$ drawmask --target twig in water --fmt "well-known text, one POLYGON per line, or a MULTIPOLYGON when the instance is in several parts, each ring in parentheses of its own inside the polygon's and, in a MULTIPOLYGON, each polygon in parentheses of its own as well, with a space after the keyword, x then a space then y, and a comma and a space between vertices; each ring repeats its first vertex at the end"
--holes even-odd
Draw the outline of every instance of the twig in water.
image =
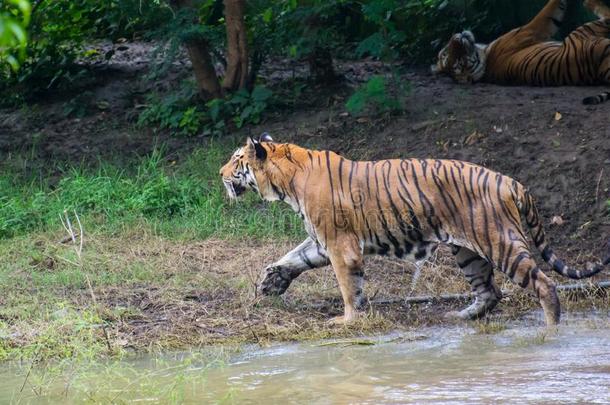
MULTIPOLYGON (((23 391, 26 385, 27 384, 33 368, 34 364, 36 364, 40 350, 40 346, 37 346, 35 354, 22 385, 19 391, 19 398, 17 402, 19 403, 21 399, 23 391)), ((37 396, 39 395, 36 391, 34 387, 32 387, 32 389, 37 396)))
POLYGON ((337 346, 343 347, 352 346, 369 346, 376 345, 377 342, 370 340, 343 340, 341 341, 337 341, 325 342, 318 344, 314 345, 314 347, 337 346))

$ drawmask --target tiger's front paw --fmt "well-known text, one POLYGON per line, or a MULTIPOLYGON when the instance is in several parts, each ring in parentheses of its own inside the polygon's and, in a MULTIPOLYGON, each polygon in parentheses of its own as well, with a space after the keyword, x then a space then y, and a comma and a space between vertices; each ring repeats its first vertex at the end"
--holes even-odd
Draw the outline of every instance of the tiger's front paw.
POLYGON ((268 296, 273 295, 282 295, 287 289, 292 281, 293 278, 289 270, 281 267, 282 266, 271 266, 266 269, 266 275, 260 286, 261 293, 268 296))

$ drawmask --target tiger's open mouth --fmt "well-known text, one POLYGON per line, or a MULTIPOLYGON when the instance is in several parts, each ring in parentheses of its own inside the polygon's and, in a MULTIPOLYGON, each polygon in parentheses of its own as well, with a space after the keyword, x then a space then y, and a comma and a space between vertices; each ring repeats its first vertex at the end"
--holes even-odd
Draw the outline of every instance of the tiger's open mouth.
POLYGON ((232 181, 223 181, 224 184, 228 194, 231 199, 235 199, 245 192, 246 188, 240 184, 233 183, 232 181))
POLYGON ((246 188, 240 184, 233 184, 233 188, 236 196, 240 196, 242 194, 246 191, 246 188))

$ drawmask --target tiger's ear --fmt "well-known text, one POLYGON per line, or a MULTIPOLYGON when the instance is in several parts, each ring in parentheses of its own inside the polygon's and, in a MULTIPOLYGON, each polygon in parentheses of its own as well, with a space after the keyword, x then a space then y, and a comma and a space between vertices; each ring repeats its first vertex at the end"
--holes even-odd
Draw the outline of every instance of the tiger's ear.
POLYGON ((250 151, 254 153, 255 157, 260 160, 265 160, 267 156, 267 153, 265 149, 260 143, 260 142, 248 136, 247 141, 247 146, 250 151))
POLYGON ((273 140, 271 136, 267 132, 263 132, 259 137, 259 142, 273 142, 273 140))

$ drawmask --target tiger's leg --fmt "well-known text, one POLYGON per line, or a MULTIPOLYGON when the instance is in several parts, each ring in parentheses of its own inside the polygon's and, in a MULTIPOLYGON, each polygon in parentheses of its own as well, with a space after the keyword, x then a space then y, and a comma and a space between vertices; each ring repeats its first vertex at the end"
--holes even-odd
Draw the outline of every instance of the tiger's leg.
POLYGON ((577 28, 569 34, 566 40, 573 39, 584 40, 600 38, 607 38, 610 33, 610 17, 608 18, 604 18, 594 21, 587 23, 577 28))
POLYGON ((560 317, 560 305, 556 290, 555 283, 539 269, 526 246, 528 245, 526 241, 512 240, 506 251, 511 252, 508 257, 502 260, 503 263, 497 263, 498 267, 514 282, 523 288, 528 290, 536 295, 544 311, 547 327, 558 324, 560 317))
POLYGON ((601 1, 599 0, 585 0, 583 3, 585 7, 595 14, 600 20, 588 22, 577 28, 568 35, 568 38, 581 39, 579 40, 587 39, 591 39, 599 37, 606 38, 610 33, 610 8, 601 1))
POLYGON ((603 3, 602 1, 598 0, 584 0, 583 5, 588 9, 595 14, 598 18, 602 19, 606 19, 610 18, 610 8, 603 3))
POLYGON ((266 273, 265 279, 261 283, 260 290, 265 295, 280 295, 284 293, 294 279, 300 275, 304 271, 324 266, 330 263, 326 250, 309 237, 303 242, 278 261, 270 265, 265 269, 266 273))
POLYGON ((552 36, 556 34, 563 20, 567 6, 567 0, 549 0, 545 6, 529 23, 522 27, 524 30, 530 30, 535 39, 539 41, 545 41, 550 40, 552 36))
POLYGON ((461 319, 477 319, 493 309, 500 300, 502 296, 501 291, 495 283, 493 276, 493 268, 492 264, 471 250, 463 247, 456 246, 453 250, 455 256, 459 267, 461 268, 475 295, 475 301, 468 307, 460 311, 453 311, 446 314, 447 317, 453 317, 461 319))
POLYGON ((348 323, 356 319, 359 316, 357 311, 362 305, 364 300, 363 291, 363 281, 364 277, 363 266, 363 253, 356 237, 352 235, 338 235, 337 239, 330 243, 328 247, 330 260, 338 282, 344 304, 344 315, 336 317, 330 320, 331 323, 340 324, 348 323))

